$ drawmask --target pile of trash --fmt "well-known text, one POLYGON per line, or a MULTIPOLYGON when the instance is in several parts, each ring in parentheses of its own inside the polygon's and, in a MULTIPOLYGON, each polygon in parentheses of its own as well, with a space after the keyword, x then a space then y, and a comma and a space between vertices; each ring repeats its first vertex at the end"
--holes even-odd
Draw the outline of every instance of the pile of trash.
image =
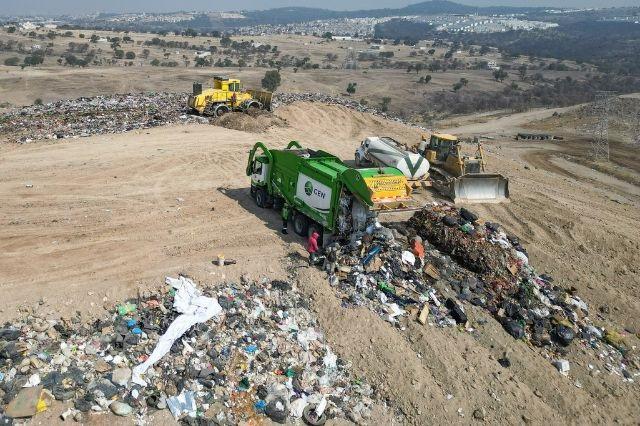
POLYGON ((42 105, 32 105, 12 110, 0 116, 0 138, 13 142, 27 143, 40 140, 76 138, 99 134, 120 133, 140 129, 145 129, 170 124, 196 122, 202 117, 188 115, 185 103, 186 94, 178 93, 156 92, 158 93, 142 93, 102 96, 59 101, 42 105))
MULTIPOLYGON (((87 137, 92 135, 122 133, 134 130, 145 129, 171 124, 188 123, 212 124, 232 129, 255 132, 263 131, 272 126, 284 126, 284 121, 272 115, 263 113, 251 118, 242 114, 228 114, 230 117, 212 118, 191 114, 186 105, 187 93, 153 92, 155 93, 136 93, 89 97, 59 101, 42 105, 32 105, 14 109, 0 115, 0 141, 5 140, 10 142, 27 143, 36 141, 87 137)), ((298 101, 317 102, 332 105, 339 105, 358 111, 368 113, 425 130, 425 129, 401 118, 347 98, 328 95, 321 93, 296 93, 278 92, 273 95, 272 109, 298 101)))
POLYGON ((168 409, 175 418, 186 424, 232 424, 269 418, 278 424, 301 419, 310 425, 320 425, 330 418, 347 418, 357 423, 369 417, 374 395, 371 387, 350 375, 349 366, 335 355, 325 343, 306 300, 286 281, 228 283, 199 290, 190 279, 181 276, 176 279, 167 278, 168 287, 156 293, 147 292, 137 298, 115 306, 109 316, 85 324, 77 317, 67 320, 42 319, 33 315, 0 328, 0 398, 5 409, 0 409, 0 424, 7 424, 14 418, 28 418, 51 408, 53 400, 64 401, 67 408, 60 414, 63 420, 85 421, 87 416, 110 413, 120 416, 134 416, 139 424, 152 412, 168 409))
POLYGON ((443 327, 456 326, 473 333, 478 332, 464 306, 469 304, 486 309, 514 339, 522 339, 545 350, 556 365, 563 365, 561 357, 573 341, 580 341, 583 346, 602 351, 598 355, 605 363, 603 368, 628 380, 640 375, 640 361, 622 334, 614 330, 596 326, 589 317, 589 308, 573 288, 565 289, 555 284, 553 278, 545 274, 538 274, 529 262, 527 252, 516 237, 506 234, 497 223, 480 223, 477 215, 467 209, 435 204, 415 213, 408 222, 392 224, 393 229, 383 227, 378 223, 370 224, 366 232, 352 235, 350 240, 332 244, 326 249, 324 267, 344 306, 366 306, 402 330, 410 319, 443 327))

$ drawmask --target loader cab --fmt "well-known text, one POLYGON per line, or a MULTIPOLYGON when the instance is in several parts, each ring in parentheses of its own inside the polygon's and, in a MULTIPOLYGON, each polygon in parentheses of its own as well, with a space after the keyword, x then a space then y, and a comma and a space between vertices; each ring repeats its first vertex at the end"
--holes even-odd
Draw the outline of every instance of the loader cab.
POLYGON ((240 92, 243 88, 241 83, 239 79, 231 79, 227 77, 223 76, 214 76, 213 79, 214 85, 213 83, 213 88, 219 90, 234 92, 240 92))

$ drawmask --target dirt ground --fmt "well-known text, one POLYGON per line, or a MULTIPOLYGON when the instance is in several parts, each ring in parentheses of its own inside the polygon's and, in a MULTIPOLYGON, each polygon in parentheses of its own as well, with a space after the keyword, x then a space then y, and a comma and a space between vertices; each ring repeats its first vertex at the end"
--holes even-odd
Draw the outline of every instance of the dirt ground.
MULTIPOLYGON (((2 299, 0 320, 9 320, 32 308, 54 316, 69 315, 78 310, 87 316, 101 313, 103 304, 135 295, 141 289, 162 284, 164 276, 184 272, 205 283, 237 278, 246 273, 253 277, 285 277, 291 262, 289 254, 303 252, 299 236, 279 234, 280 220, 276 211, 257 209, 249 195, 249 180, 244 174, 247 152, 257 139, 275 147, 284 147, 291 139, 352 159, 354 148, 367 135, 388 135, 406 142, 418 141, 419 133, 415 129, 339 107, 297 103, 276 111, 289 124, 257 134, 204 125, 171 126, 139 132, 19 146, 0 143, 0 260, 2 299), (220 253, 239 262, 223 269, 210 263, 220 253)), ((391 408, 404 415, 409 424, 473 423, 475 410, 483 411, 485 422, 549 424, 639 423, 640 391, 636 383, 623 383, 620 377, 588 369, 594 353, 574 344, 567 357, 572 360, 569 378, 560 375, 538 350, 510 337, 486 312, 470 307, 471 320, 479 332, 476 336, 456 328, 442 329, 411 322, 403 333, 367 309, 343 309, 323 274, 315 269, 298 268, 297 286, 308 296, 329 342, 342 357, 353 363, 354 371, 376 386, 391 408), (497 361, 507 351, 512 366, 504 369, 497 361)), ((490 168, 510 178, 511 203, 472 206, 484 219, 499 222, 524 242, 534 266, 551 274, 562 287, 575 286, 591 310, 596 323, 613 326, 631 336, 639 331, 640 234, 637 227, 640 198, 639 186, 589 167, 574 159, 581 156, 580 141, 537 142, 512 140, 515 127, 553 112, 545 110, 483 123, 461 120, 459 127, 448 129, 463 134, 482 133, 496 138, 485 143, 490 168)), ((638 174, 637 162, 619 163, 629 174, 638 174)), ((638 147, 624 146, 629 158, 638 158, 638 147)))

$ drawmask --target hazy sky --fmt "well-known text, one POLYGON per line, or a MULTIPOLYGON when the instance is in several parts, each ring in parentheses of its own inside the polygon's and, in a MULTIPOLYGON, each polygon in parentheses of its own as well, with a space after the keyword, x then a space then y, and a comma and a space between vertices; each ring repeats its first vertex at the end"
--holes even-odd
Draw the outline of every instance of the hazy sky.
MULTIPOLYGON (((180 10, 213 10, 266 9, 287 6, 297 6, 318 7, 339 10, 399 7, 419 2, 419 0, 303 0, 245 0, 223 1, 198 0, 49 0, 0 0, 0 15, 36 14, 73 14, 90 13, 98 11, 115 12, 136 12, 140 11, 161 12, 180 10)), ((640 0, 485 0, 458 0, 459 3, 482 6, 491 5, 536 6, 577 7, 599 7, 636 6, 640 5, 640 0)))

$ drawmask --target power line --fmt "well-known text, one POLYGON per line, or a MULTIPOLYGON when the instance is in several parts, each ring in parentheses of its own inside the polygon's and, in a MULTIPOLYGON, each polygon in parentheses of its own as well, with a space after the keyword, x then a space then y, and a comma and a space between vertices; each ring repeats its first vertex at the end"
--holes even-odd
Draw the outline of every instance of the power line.
POLYGON ((609 128, 609 115, 611 108, 611 101, 616 92, 609 91, 598 91, 595 96, 595 100, 591 107, 591 115, 594 120, 592 129, 591 154, 596 161, 600 160, 609 161, 610 156, 608 130, 609 128))

